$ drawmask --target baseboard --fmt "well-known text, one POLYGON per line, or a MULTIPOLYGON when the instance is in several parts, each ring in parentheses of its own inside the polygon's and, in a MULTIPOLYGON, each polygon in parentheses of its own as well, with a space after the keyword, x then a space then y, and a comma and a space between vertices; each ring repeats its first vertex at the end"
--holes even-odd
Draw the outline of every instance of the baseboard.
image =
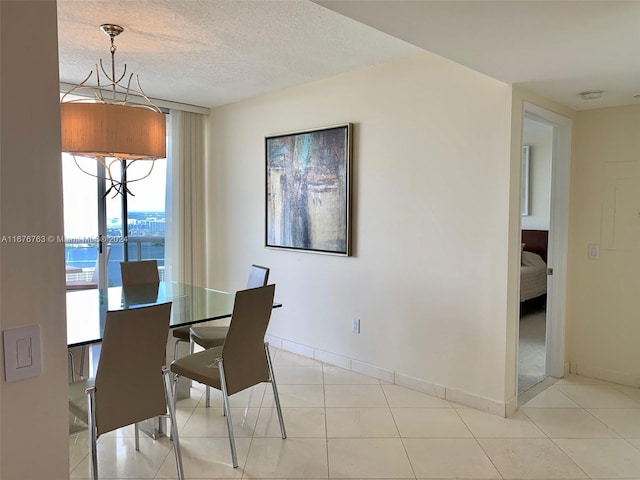
POLYGON ((636 388, 640 386, 640 377, 628 373, 582 364, 572 363, 572 373, 578 375, 619 384, 636 388))
POLYGON ((450 388, 446 388, 446 394, 445 399, 449 401, 464 405, 481 411, 493 414, 498 416, 505 417, 507 409, 505 403, 489 399, 465 392, 461 390, 450 388))
POLYGON ((510 415, 517 409, 517 399, 513 398, 507 403, 485 398, 460 390, 436 384, 401 373, 386 369, 330 352, 325 351, 270 335, 264 338, 273 346, 295 354, 314 359, 330 365, 336 366, 393 384, 397 385, 462 405, 503 417, 510 415))
POLYGON ((446 387, 444 386, 432 383, 406 375, 396 372, 394 379, 394 383, 398 385, 443 399, 446 399, 446 387))
POLYGON ((517 396, 513 396, 505 405, 505 417, 508 417, 512 415, 518 408, 519 402, 518 404, 519 397, 517 396))

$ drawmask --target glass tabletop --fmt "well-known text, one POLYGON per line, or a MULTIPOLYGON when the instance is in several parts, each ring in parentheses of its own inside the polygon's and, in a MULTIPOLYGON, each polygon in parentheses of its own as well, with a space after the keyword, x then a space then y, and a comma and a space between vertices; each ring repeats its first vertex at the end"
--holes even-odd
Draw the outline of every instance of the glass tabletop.
MULTIPOLYGON (((220 291, 172 282, 160 282, 159 284, 139 285, 128 287, 112 287, 107 289, 75 290, 67 291, 66 297, 67 319, 67 342, 69 347, 101 342, 107 310, 118 310, 168 302, 172 302, 172 309, 170 327, 188 326, 202 322, 231 317, 236 293, 220 291)), ((274 309, 282 305, 274 304, 274 309)))

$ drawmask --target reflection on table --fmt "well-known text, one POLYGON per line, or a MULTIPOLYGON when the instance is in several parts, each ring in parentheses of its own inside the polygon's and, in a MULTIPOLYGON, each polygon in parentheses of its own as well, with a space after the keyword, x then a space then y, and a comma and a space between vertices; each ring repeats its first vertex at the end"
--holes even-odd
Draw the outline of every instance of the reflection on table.
MULTIPOLYGON (((163 281, 158 284, 140 285, 133 287, 113 287, 106 289, 67 291, 67 345, 71 347, 101 342, 107 310, 115 310, 171 301, 173 303, 170 327, 177 327, 230 317, 233 309, 235 293, 224 292, 180 283, 163 281)), ((274 309, 282 305, 274 304, 274 309)))

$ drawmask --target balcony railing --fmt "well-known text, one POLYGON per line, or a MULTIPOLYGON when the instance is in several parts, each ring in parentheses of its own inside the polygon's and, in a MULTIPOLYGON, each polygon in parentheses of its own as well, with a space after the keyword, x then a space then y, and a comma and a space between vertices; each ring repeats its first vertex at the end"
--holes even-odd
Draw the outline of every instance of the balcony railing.
MULTIPOLYGON (((85 264, 81 267, 81 271, 74 271, 66 274, 66 280, 67 284, 82 282, 90 282, 95 279, 94 274, 97 262, 97 245, 78 246, 77 244, 69 244, 71 248, 69 248, 66 261, 68 267, 75 267, 79 264, 85 264), (74 250, 80 248, 90 249, 95 251, 95 257, 86 259, 84 256, 80 259, 73 258, 74 250), (90 262, 91 266, 85 265, 90 262)), ((165 236, 129 236, 128 241, 129 261, 148 260, 154 259, 158 261, 160 280, 164 280, 164 258, 165 236)), ((110 286, 120 283, 113 279, 119 279, 119 265, 123 258, 123 251, 122 244, 109 244, 108 276, 110 286)))

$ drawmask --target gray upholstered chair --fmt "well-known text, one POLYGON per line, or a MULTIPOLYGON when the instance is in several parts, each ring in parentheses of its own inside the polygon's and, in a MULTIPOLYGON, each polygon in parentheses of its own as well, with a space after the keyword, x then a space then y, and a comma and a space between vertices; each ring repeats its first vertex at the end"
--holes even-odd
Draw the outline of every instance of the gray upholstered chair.
MULTIPOLYGON (((215 326, 193 327, 188 327, 173 328, 172 333, 176 340, 174 346, 174 361, 177 357, 178 347, 179 342, 190 343, 190 353, 193 353, 193 348, 195 342, 204 348, 210 348, 216 346, 220 346, 224 343, 224 339, 228 330, 227 326, 215 326)), ((268 280, 269 272, 269 268, 253 264, 255 265, 251 266, 247 283, 246 288, 253 288, 266 285, 268 280)))
MULTIPOLYGON (((229 327, 225 326, 198 326, 190 328, 190 339, 192 344, 197 344, 206 349, 223 346, 229 327)), ((270 269, 266 267, 255 265, 251 266, 246 287, 248 289, 255 288, 267 285, 270 269)), ((206 391, 206 407, 210 407, 210 390, 207 386, 206 391)), ((193 353, 193 347, 190 352, 193 353)))
POLYGON ((89 428, 91 479, 96 480, 98 476, 97 441, 99 436, 127 425, 135 424, 135 447, 139 451, 139 435, 137 422, 169 413, 171 428, 179 479, 183 479, 182 460, 176 423, 170 371, 163 365, 171 311, 171 303, 107 312, 100 358, 95 378, 70 384, 70 411, 86 422, 89 428), (141 354, 140 338, 144 338, 144 354, 141 354))
POLYGON ((229 396, 263 382, 271 382, 281 429, 282 438, 286 439, 286 432, 270 355, 268 343, 263 341, 272 311, 275 285, 266 286, 237 292, 231 321, 224 345, 179 358, 171 363, 171 370, 175 375, 174 382, 181 376, 191 379, 222 391, 224 407, 231 450, 233 468, 238 466, 229 401, 229 396))
MULTIPOLYGON (((229 327, 225 326, 203 326, 201 327, 190 327, 191 339, 195 343, 206 349, 221 346, 223 346, 229 327)), ((248 289, 255 288, 267 285, 269 274, 269 268, 256 265, 252 265, 246 287, 248 289)))
POLYGON ((157 260, 144 260, 140 261, 120 262, 122 283, 123 287, 134 285, 159 283, 159 276, 157 260))

